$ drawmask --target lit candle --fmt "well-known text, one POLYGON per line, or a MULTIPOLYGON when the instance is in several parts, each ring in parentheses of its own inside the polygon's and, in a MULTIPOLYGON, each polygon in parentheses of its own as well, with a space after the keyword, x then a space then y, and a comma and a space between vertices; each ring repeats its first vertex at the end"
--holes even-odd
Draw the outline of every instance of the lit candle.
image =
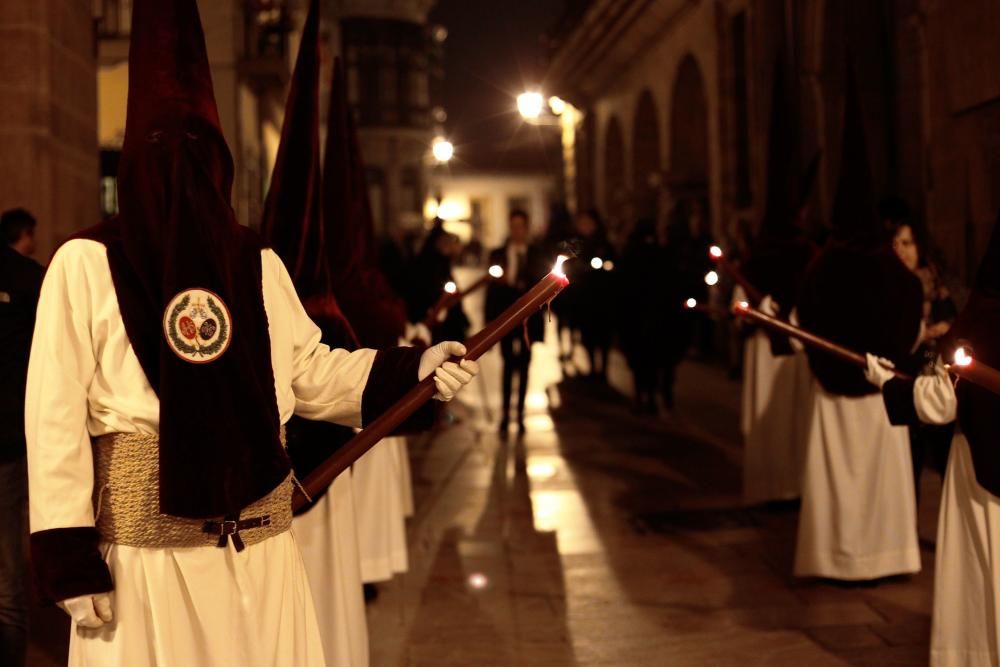
MULTIPOLYGON (((709 257, 738 284, 743 288, 751 302, 758 303, 763 299, 764 295, 752 285, 742 272, 738 269, 728 260, 720 246, 714 245, 709 248, 709 257)), ((718 281, 716 274, 716 282, 718 281)))
MULTIPOLYGON (((437 392, 433 373, 420 382, 387 411, 362 430, 302 481, 302 489, 296 488, 293 500, 293 509, 298 510, 308 502, 306 495, 311 496, 318 493, 377 443, 392 433, 430 399, 437 392)), ((557 296, 570 283, 561 267, 567 258, 560 255, 551 272, 481 331, 465 342, 466 352, 464 359, 476 360, 508 334, 557 296)))
POLYGON ((437 324, 442 312, 446 311, 470 294, 491 282, 502 278, 504 274, 502 267, 493 264, 485 274, 465 290, 459 291, 457 285, 452 281, 448 281, 443 288, 443 292, 438 301, 428 311, 422 323, 430 330, 437 324))
MULTIPOLYGON (((867 368, 867 360, 865 356, 806 330, 769 315, 752 307, 746 300, 733 305, 733 314, 754 322, 770 330, 799 340, 806 345, 823 351, 861 368, 867 368)), ((890 369, 897 378, 909 380, 913 378, 909 375, 895 369, 890 369)))
POLYGON ((1000 371, 975 359, 971 349, 965 346, 959 346, 955 351, 953 359, 954 363, 948 366, 948 370, 956 375, 996 394, 1000 394, 1000 371))

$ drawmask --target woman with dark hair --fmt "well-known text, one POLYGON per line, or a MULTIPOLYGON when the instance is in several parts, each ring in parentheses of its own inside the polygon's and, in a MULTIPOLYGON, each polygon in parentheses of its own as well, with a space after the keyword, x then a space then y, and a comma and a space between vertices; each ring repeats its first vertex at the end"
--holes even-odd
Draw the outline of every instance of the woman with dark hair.
MULTIPOLYGON (((919 278, 923 291, 923 310, 920 342, 909 361, 908 370, 918 375, 933 375, 940 340, 947 334, 957 314, 957 308, 935 265, 927 259, 925 236, 907 218, 909 210, 901 200, 891 199, 881 202, 880 213, 887 238, 891 238, 892 248, 903 264, 919 278)), ((919 502, 921 474, 926 462, 943 476, 948 457, 953 429, 952 425, 916 423, 909 425, 911 452, 916 497, 919 502)))

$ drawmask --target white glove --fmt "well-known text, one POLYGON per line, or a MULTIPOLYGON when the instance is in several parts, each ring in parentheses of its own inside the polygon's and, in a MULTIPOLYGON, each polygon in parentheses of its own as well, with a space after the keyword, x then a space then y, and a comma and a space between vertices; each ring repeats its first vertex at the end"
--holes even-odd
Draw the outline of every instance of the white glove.
POLYGON ((885 383, 894 377, 893 369, 895 365, 889 360, 866 353, 866 362, 865 377, 867 381, 881 390, 885 383))
POLYGON ((479 371, 479 366, 477 362, 463 359, 459 364, 447 360, 454 356, 463 356, 466 352, 466 347, 460 343, 452 341, 446 341, 427 349, 423 354, 420 361, 418 372, 418 379, 422 380, 427 377, 433 372, 435 376, 435 384, 438 390, 434 398, 441 401, 451 401, 460 389, 471 381, 479 371))
POLYGON ((87 595, 66 599, 57 604, 69 615, 77 626, 87 628, 98 628, 107 623, 111 622, 113 618, 111 599, 109 593, 101 593, 93 595, 87 595))
POLYGON ((778 317, 780 310, 780 306, 773 300, 772 296, 768 294, 763 297, 758 306, 758 310, 767 315, 774 317, 778 317))

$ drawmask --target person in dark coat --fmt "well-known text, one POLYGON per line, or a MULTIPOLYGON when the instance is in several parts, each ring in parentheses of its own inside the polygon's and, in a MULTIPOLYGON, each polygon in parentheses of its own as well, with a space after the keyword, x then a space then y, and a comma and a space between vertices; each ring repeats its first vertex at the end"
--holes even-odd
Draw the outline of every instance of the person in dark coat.
POLYGON ((0 232, 3 242, 0 246, 0 350, 0 394, 4 397, 0 404, 0 511, 4 518, 0 539, 0 664, 16 667, 25 665, 27 611, 27 600, 25 588, 28 527, 26 521, 27 484, 25 461, 24 409, 25 383, 37 303, 44 269, 27 255, 33 254, 35 219, 24 209, 14 209, 4 213, 0 220, 0 232))
POLYGON ((678 345, 686 349, 689 339, 673 329, 682 327, 681 300, 666 249, 660 240, 653 220, 643 219, 636 224, 625 246, 618 271, 621 298, 618 302, 617 318, 621 323, 620 338, 623 351, 634 377, 636 411, 655 414, 657 389, 662 386, 668 406, 672 399, 672 369, 680 355, 673 352, 678 345), (672 341, 676 335, 682 342, 672 341))
MULTIPOLYGON (((425 241, 411 273, 408 305, 410 321, 422 322, 430 309, 438 302, 446 283, 455 281, 452 271, 452 262, 460 253, 460 243, 456 236, 444 230, 442 222, 438 220, 425 241)), ((443 318, 438 320, 431 328, 434 341, 439 341, 443 337, 456 340, 464 340, 467 336, 469 321, 459 301, 442 314, 443 318)))
MULTIPOLYGON (((485 318, 488 323, 496 318, 541 279, 549 269, 543 248, 530 241, 529 217, 525 211, 516 209, 510 213, 509 236, 505 244, 490 253, 490 265, 500 265, 504 271, 502 279, 491 282, 487 289, 485 304, 485 318)), ((519 433, 525 433, 524 411, 528 382, 528 374, 531 358, 531 344, 544 340, 544 320, 542 314, 534 314, 527 322, 524 328, 517 328, 501 341, 503 363, 502 408, 499 432, 505 435, 509 429, 510 408, 514 374, 518 375, 517 423, 519 433)))
POLYGON ((615 264, 616 253, 608 238, 602 219, 594 208, 578 215, 576 219, 576 230, 580 245, 578 252, 580 259, 571 266, 571 286, 576 287, 578 298, 575 307, 575 319, 581 335, 581 340, 588 354, 591 376, 606 380, 608 355, 614 331, 614 319, 610 312, 614 297, 615 264))

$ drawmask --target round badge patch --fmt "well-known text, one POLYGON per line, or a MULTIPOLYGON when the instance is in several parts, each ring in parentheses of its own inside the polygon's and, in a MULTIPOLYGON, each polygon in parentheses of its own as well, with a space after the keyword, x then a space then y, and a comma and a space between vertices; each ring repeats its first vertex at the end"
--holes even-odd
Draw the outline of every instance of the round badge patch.
POLYGON ((208 290, 194 288, 179 293, 170 302, 165 310, 163 326, 168 345, 178 357, 191 363, 199 364, 212 362, 221 356, 229 346, 231 335, 231 316, 228 308, 218 295, 208 290))

